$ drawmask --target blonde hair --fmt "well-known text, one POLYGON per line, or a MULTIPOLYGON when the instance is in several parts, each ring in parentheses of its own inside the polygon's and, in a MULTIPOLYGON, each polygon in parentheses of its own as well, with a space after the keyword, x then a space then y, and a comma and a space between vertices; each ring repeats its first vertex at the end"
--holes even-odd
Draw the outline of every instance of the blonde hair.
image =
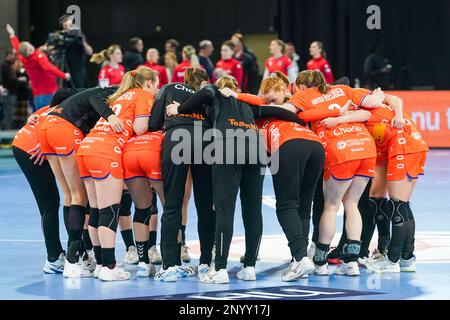
POLYGON ((199 59, 197 55, 196 54, 196 50, 192 45, 188 45, 184 47, 183 47, 182 51, 184 54, 186 58, 186 59, 190 61, 190 66, 194 68, 199 68, 200 66, 199 59))
POLYGON ((178 62, 176 54, 173 52, 166 52, 164 55, 164 59, 167 55, 168 56, 174 61, 175 66, 178 65, 178 62))
POLYGON ((276 39, 271 41, 274 42, 279 46, 281 47, 281 51, 283 55, 284 54, 286 53, 286 44, 283 40, 279 39, 276 39))
POLYGON ((330 87, 326 84, 325 78, 322 72, 315 70, 307 70, 300 72, 297 77, 295 83, 298 88, 301 84, 309 88, 313 87, 317 87, 320 92, 320 93, 325 94, 329 91, 330 87))
POLYGON ((238 92, 238 85, 237 81, 234 77, 227 75, 223 75, 225 76, 220 77, 215 83, 218 88, 219 86, 219 89, 228 88, 234 91, 234 92, 238 92))
POLYGON ((129 90, 137 88, 143 88, 144 82, 149 80, 153 83, 157 81, 158 77, 158 73, 146 67, 141 67, 139 69, 127 72, 124 76, 117 91, 113 94, 107 99, 107 103, 110 104, 116 100, 122 95, 129 90))
POLYGON ((209 79, 208 75, 205 70, 204 70, 200 68, 187 68, 185 72, 184 83, 190 86, 196 90, 199 90, 202 82, 205 81, 209 81, 209 79))
POLYGON ((90 62, 93 63, 100 64, 104 62, 105 60, 109 60, 111 58, 109 58, 117 49, 121 50, 121 47, 118 45, 114 44, 98 53, 94 53, 90 59, 90 62))

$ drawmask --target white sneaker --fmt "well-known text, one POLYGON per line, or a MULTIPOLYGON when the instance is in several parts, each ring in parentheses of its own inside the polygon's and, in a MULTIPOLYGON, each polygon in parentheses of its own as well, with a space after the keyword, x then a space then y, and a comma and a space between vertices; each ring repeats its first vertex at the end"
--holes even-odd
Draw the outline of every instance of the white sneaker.
POLYGON ((398 261, 395 263, 391 262, 387 257, 388 256, 382 256, 382 257, 378 259, 373 261, 369 260, 366 266, 369 272, 382 273, 399 273, 400 271, 400 265, 398 261))
POLYGON ((176 266, 177 271, 179 274, 181 278, 187 277, 191 277, 196 275, 196 272, 194 268, 188 265, 184 264, 180 265, 182 266, 176 266))
POLYGON ((366 263, 369 262, 373 262, 385 256, 381 252, 377 250, 379 249, 374 249, 369 256, 366 261, 366 263))
POLYGON ((97 264, 93 273, 94 278, 98 278, 101 270, 102 269, 102 265, 99 265, 97 264))
POLYGON ((204 276, 209 272, 210 268, 207 264, 202 264, 198 266, 197 270, 198 278, 200 279, 204 276))
POLYGON ((358 260, 357 259, 359 265, 365 266, 369 258, 367 257, 359 257, 358 260))
POLYGON ((96 263, 95 256, 93 260, 92 257, 92 255, 88 254, 90 253, 86 251, 83 255, 79 260, 79 262, 85 266, 90 272, 94 272, 94 271, 96 267, 96 263), (85 256, 88 259, 84 260, 85 256))
POLYGON ((315 264, 315 269, 314 274, 320 276, 328 276, 329 274, 328 268, 328 264, 327 263, 325 264, 320 266, 315 264))
POLYGON ((49 274, 60 274, 64 272, 65 257, 64 253, 61 253, 56 261, 52 262, 51 262, 46 259, 43 269, 42 269, 44 273, 49 274))
POLYGON ((154 264, 158 264, 158 265, 162 263, 162 258, 160 252, 158 251, 156 246, 154 244, 148 251, 148 255, 151 263, 154 264))
POLYGON ((144 262, 139 262, 138 266, 137 277, 148 277, 152 276, 153 277, 156 273, 156 269, 154 265, 150 263, 148 264, 147 264, 144 262))
POLYGON ((122 268, 117 265, 116 265, 114 269, 111 269, 105 266, 102 267, 99 274, 98 278, 103 281, 122 281, 129 280, 131 276, 131 274, 122 268))
POLYGON ((416 256, 413 256, 411 259, 407 260, 400 258, 400 268, 401 272, 415 272, 416 270, 416 256))
POLYGON ((88 277, 92 277, 93 275, 92 271, 84 264, 79 262, 77 263, 70 263, 66 258, 64 266, 63 276, 67 278, 77 278, 88 277))
POLYGON ((290 264, 286 273, 282 275, 282 281, 292 281, 302 277, 305 275, 307 275, 315 270, 315 267, 313 262, 307 257, 303 257, 300 261, 294 261, 290 264))
POLYGON ((158 281, 168 282, 172 282, 177 281, 180 277, 176 266, 175 266, 164 269, 162 266, 159 271, 155 274, 154 279, 158 281))
POLYGON ((181 248, 181 260, 186 263, 189 263, 191 260, 191 258, 188 251, 189 248, 184 244, 181 248))
POLYGON ((225 269, 221 269, 217 271, 213 268, 211 268, 209 272, 203 277, 199 280, 203 283, 220 284, 224 284, 229 283, 229 279, 227 270, 225 269))
POLYGON ((124 257, 124 262, 128 264, 137 264, 139 261, 139 259, 136 247, 134 246, 130 246, 124 257))
POLYGON ((245 267, 241 267, 243 268, 237 273, 237 278, 241 280, 248 281, 255 281, 256 279, 255 267, 249 266, 245 267))
POLYGON ((314 242, 311 242, 307 250, 307 256, 312 262, 315 254, 316 246, 314 242))
POLYGON ((355 276, 359 276, 360 274, 358 263, 355 261, 351 261, 353 262, 344 263, 344 262, 340 265, 334 270, 334 274, 337 275, 355 276))

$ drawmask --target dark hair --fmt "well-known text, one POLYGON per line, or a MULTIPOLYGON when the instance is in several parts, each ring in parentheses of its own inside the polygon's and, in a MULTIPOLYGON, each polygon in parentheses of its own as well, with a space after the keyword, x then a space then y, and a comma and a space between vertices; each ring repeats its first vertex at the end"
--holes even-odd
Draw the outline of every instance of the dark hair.
POLYGON ((206 39, 199 42, 199 49, 202 50, 207 48, 209 44, 213 44, 212 43, 210 40, 206 39))
POLYGON ((234 50, 235 46, 235 44, 229 40, 226 41, 221 44, 227 46, 232 50, 234 50))
POLYGON ((173 47, 178 48, 180 45, 178 41, 174 39, 169 39, 166 41, 166 45, 168 43, 173 47))
POLYGON ((321 54, 322 57, 326 59, 327 57, 326 52, 324 48, 324 44, 320 41, 313 41, 314 44, 315 42, 322 51, 321 54))
POLYGON ((142 41, 142 39, 138 37, 134 37, 129 40, 129 44, 131 48, 135 48, 137 44, 141 41, 142 41))

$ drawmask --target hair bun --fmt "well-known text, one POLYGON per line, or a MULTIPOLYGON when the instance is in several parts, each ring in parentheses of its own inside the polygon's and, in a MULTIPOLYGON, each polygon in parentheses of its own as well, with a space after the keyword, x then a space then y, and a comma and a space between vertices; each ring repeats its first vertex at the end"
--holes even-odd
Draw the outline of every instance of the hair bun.
POLYGON ((132 72, 131 70, 131 76, 136 77, 137 73, 134 69, 132 72))

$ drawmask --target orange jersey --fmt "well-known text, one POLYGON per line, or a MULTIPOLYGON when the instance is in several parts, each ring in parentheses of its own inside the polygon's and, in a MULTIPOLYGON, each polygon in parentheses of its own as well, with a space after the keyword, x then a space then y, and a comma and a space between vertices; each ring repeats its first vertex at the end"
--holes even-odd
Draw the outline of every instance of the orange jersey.
POLYGON ((152 150, 156 151, 160 151, 162 143, 164 136, 161 130, 156 132, 147 132, 146 134, 139 136, 134 136, 129 139, 125 147, 124 152, 131 151, 152 150))
MULTIPOLYGON (((369 158, 376 157, 376 149, 375 144, 370 134, 363 123, 345 123, 329 129, 318 125, 318 121, 313 123, 313 130, 318 134, 321 139, 326 151, 326 160, 325 167, 333 166, 350 161, 369 158)), ((317 88, 312 88, 302 91, 297 92, 288 102, 300 109, 305 110, 319 109, 324 110, 331 110, 335 109, 340 110, 350 99, 354 103, 359 106, 365 97, 366 93, 355 90, 347 86, 341 85, 332 86, 327 94, 321 94, 317 88)))
POLYGON ((83 141, 78 151, 78 155, 92 155, 109 159, 113 157, 121 156, 123 149, 130 138, 133 134, 133 126, 135 118, 144 117, 149 117, 151 108, 155 99, 152 94, 141 89, 131 89, 126 92, 115 101, 110 106, 115 113, 117 117, 123 121, 125 129, 120 133, 115 133, 106 120, 100 119, 83 141))
POLYGON ((37 129, 42 120, 46 117, 50 109, 49 107, 43 107, 31 115, 39 116, 39 122, 34 125, 29 125, 27 124, 19 130, 16 134, 12 143, 12 147, 13 146, 22 150, 28 153, 31 150, 36 147, 39 142, 37 129))

